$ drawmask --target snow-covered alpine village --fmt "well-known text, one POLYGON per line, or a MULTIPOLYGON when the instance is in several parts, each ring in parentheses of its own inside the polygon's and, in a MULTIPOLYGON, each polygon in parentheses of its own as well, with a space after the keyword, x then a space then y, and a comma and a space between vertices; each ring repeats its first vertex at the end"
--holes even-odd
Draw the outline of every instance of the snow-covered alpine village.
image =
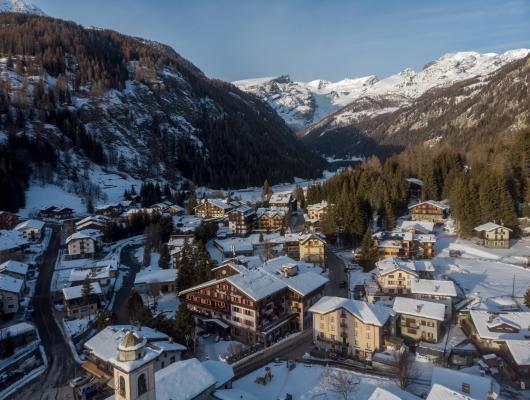
POLYGON ((320 230, 339 205, 323 201, 309 203, 315 182, 231 191, 197 190, 183 202, 171 191, 152 186, 157 202, 147 205, 147 186, 126 188, 122 202, 95 207, 93 213, 77 212, 60 201, 32 211, 26 217, 6 212, 0 213, 0 283, 2 322, 0 333, 1 398, 20 393, 21 398, 31 398, 22 390, 40 381, 32 390, 47 392, 56 376, 71 374, 68 384, 60 388, 60 398, 85 399, 284 399, 471 399, 528 398, 530 360, 529 258, 530 240, 524 227, 516 232, 491 220, 475 227, 473 237, 462 239, 448 201, 419 200, 423 182, 409 178, 409 207, 390 230, 383 230, 374 215, 371 234, 357 247, 347 247, 320 230), (373 266, 360 261, 372 256, 373 266))
POLYGON ((0 0, 0 400, 530 400, 530 1, 518 0, 375 1, 358 0, 194 0, 164 1, 128 0, 0 0))

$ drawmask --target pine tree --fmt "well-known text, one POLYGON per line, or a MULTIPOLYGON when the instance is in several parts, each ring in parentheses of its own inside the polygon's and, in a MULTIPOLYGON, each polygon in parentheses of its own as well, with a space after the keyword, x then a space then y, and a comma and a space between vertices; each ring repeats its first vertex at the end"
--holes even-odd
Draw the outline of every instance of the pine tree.
POLYGON ((264 182, 261 196, 263 201, 268 201, 273 192, 272 189, 269 184, 268 180, 266 179, 264 182))
POLYGON ((160 247, 160 254, 158 262, 158 266, 163 269, 168 269, 169 267, 170 257, 169 250, 167 244, 163 243, 160 247))
POLYGON ((359 255, 359 261, 364 270, 367 271, 371 270, 374 266, 378 259, 378 250, 373 239, 370 227, 366 232, 363 238, 361 247, 359 255))
POLYGON ((190 340, 194 331, 194 319, 185 302, 181 302, 174 320, 173 321, 173 325, 174 339, 179 342, 186 342, 189 348, 194 346, 190 346, 190 340))
POLYGON ((187 214, 192 215, 194 212, 195 207, 197 206, 197 202, 196 197, 194 192, 193 192, 189 194, 186 210, 187 210, 187 214))
POLYGON ((530 286, 525 293, 524 298, 524 304, 528 307, 530 307, 530 286))

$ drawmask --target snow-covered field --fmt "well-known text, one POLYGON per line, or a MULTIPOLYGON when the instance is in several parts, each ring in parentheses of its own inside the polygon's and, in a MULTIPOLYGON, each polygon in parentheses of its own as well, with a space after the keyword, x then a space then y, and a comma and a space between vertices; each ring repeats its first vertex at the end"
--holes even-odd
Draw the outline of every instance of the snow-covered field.
POLYGON ((492 249, 483 247, 470 240, 460 239, 455 236, 442 233, 437 236, 436 251, 437 255, 432 261, 436 269, 436 275, 441 278, 448 278, 454 281, 465 291, 466 295, 483 299, 502 296, 511 296, 513 292, 516 298, 521 298, 530 285, 530 269, 514 263, 522 263, 526 254, 530 256, 530 238, 524 238, 513 242, 509 249, 492 249), (449 250, 455 250, 461 253, 458 257, 449 257, 449 250))
POLYGON ((86 213, 86 207, 78 196, 72 193, 70 193, 58 186, 50 184, 43 186, 32 184, 26 193, 26 207, 18 211, 22 217, 27 217, 32 214, 36 214, 39 210, 47 206, 54 205, 62 207, 68 207, 74 209, 76 213, 86 213))
POLYGON ((318 365, 306 366, 302 363, 297 363, 296 367, 290 371, 286 368, 285 362, 273 363, 267 365, 271 370, 273 377, 271 381, 265 385, 255 383, 256 378, 265 376, 265 367, 256 370, 233 383, 233 388, 249 393, 261 400, 275 400, 285 398, 286 394, 291 394, 294 399, 307 400, 311 399, 338 400, 345 398, 336 390, 337 380, 333 378, 334 374, 346 374, 354 387, 353 391, 349 398, 359 400, 368 399, 376 388, 381 387, 397 395, 399 399, 409 400, 417 398, 410 394, 399 389, 393 380, 332 368, 328 368, 318 365))

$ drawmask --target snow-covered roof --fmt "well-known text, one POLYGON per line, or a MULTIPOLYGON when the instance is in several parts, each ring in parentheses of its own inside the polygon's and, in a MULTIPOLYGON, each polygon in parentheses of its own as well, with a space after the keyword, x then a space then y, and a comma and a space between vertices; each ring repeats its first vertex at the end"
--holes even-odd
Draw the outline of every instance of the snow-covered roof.
POLYGON ((296 261, 287 256, 281 256, 269 260, 262 265, 261 269, 271 274, 275 277, 282 280, 291 289, 302 295, 306 295, 323 286, 330 280, 319 273, 322 271, 320 267, 316 267, 312 264, 307 263, 300 261, 296 261), (287 268, 295 269, 297 274, 290 276, 284 273, 287 268))
POLYGON ((153 346, 164 351, 185 351, 187 348, 183 345, 179 343, 171 341, 156 341, 151 343, 149 343, 153 346))
MULTIPOLYGON (((206 202, 211 204, 212 205, 222 209, 226 211, 227 210, 229 210, 233 208, 233 205, 229 204, 225 201, 220 199, 207 199, 206 202)), ((205 203, 201 202, 198 206, 194 207, 196 208, 205 203)))
POLYGON ((111 218, 106 216, 100 215, 92 215, 87 217, 86 217, 79 221, 75 223, 77 231, 78 230, 80 230, 85 226, 92 223, 103 225, 111 221, 111 218))
POLYGON ((435 222, 427 221, 402 221, 398 228, 400 231, 404 232, 411 228, 413 228, 417 231, 424 234, 428 234, 433 233, 435 224, 433 223, 435 222))
POLYGON ((195 358, 179 361, 171 364, 155 373, 155 387, 157 400, 189 400, 193 399, 216 384, 216 379, 204 365, 195 358))
POLYGON ((462 394, 439 384, 433 384, 429 393, 426 400, 478 400, 462 394))
POLYGON ((10 272, 21 275, 27 275, 29 267, 29 265, 25 263, 13 260, 8 260, 1 264, 0 265, 0 273, 5 272, 10 272))
POLYGON ((416 279, 411 280, 411 293, 416 294, 423 294, 441 296, 457 297, 456 288, 453 281, 449 280, 438 280, 416 279))
POLYGON ((498 394, 499 390, 498 384, 494 382, 489 378, 478 375, 473 375, 452 369, 436 367, 434 367, 432 373, 431 383, 441 385, 454 391, 478 400, 488 399, 488 395, 492 390, 498 394), (469 393, 464 393, 463 389, 464 385, 469 385, 469 393))
POLYGON ((28 332, 35 331, 36 331, 36 327, 32 324, 27 322, 20 322, 10 326, 0 329, 0 339, 6 338, 8 336, 14 337, 15 336, 21 335, 28 332))
MULTIPOLYGON (((75 286, 64 288, 62 290, 63 296, 66 301, 71 300, 78 299, 82 297, 83 297, 82 292, 83 285, 77 285, 79 286, 75 286)), ((100 295, 102 293, 101 288, 98 282, 91 282, 92 294, 96 295, 100 295)))
POLYGON ((397 387, 391 387, 385 388, 377 387, 368 398, 367 400, 420 400, 420 398, 405 391, 397 387))
POLYGON ((175 282, 178 273, 176 269, 163 269, 149 267, 136 274, 134 285, 143 284, 148 284, 160 282, 175 282))
POLYGON ((287 214, 288 210, 287 208, 276 208, 272 209, 262 208, 258 208, 256 212, 258 218, 262 216, 266 216, 269 218, 271 218, 277 215, 282 218, 287 214))
POLYGON ((5 291, 7 292, 20 294, 22 290, 23 284, 23 280, 15 278, 6 274, 1 274, 0 272, 0 291, 5 291))
POLYGON ((273 193, 271 196, 269 200, 269 204, 287 204, 292 198, 292 192, 288 191, 284 192, 273 193))
POLYGON ((449 210, 450 207, 448 205, 438 201, 430 200, 426 200, 428 201, 424 201, 408 207, 410 208, 408 209, 412 209, 418 206, 423 204, 427 204, 443 210, 449 210))
POLYGON ((74 240, 87 239, 89 239, 96 240, 102 236, 103 236, 103 234, 100 230, 94 229, 83 229, 71 235, 66 239, 66 243, 68 243, 74 240))
POLYGON ((253 251, 253 246, 252 241, 248 238, 229 238, 225 239, 214 239, 215 244, 221 247, 223 252, 226 253, 232 252, 233 249, 236 253, 241 252, 249 252, 253 251))
POLYGON ((207 369, 212 375, 216 380, 216 388, 221 387, 232 379, 234 378, 234 372, 231 366, 224 362, 213 360, 207 360, 202 362, 203 366, 207 368, 207 369))
POLYGON ((329 205, 327 201, 324 200, 319 203, 312 204, 307 206, 306 209, 306 211, 320 211, 328 207, 329 205))
POLYGON ((499 314, 494 314, 484 311, 471 310, 470 314, 474 325, 480 338, 500 341, 515 340, 524 340, 530 337, 530 333, 529 329, 530 325, 530 312, 510 312, 499 314), (495 328, 503 325, 505 325, 513 328, 514 332, 496 331, 495 328))
POLYGON ((426 260, 422 260, 404 261, 397 258, 389 258, 376 262, 377 270, 378 275, 385 275, 392 272, 399 270, 415 275, 419 272, 434 272, 434 267, 431 261, 426 260))
POLYGON ((109 325, 86 342, 85 341, 84 347, 101 360, 108 361, 117 355, 117 348, 122 339, 128 331, 138 332, 149 342, 154 342, 157 346, 162 342, 167 342, 169 338, 167 335, 152 328, 143 326, 139 327, 132 325, 109 325))
POLYGON ((423 186, 423 181, 419 179, 415 178, 411 178, 413 177, 410 178, 406 178, 406 182, 407 181, 410 183, 417 184, 415 185, 423 186))
POLYGON ((438 303, 401 297, 396 297, 394 301, 393 310, 400 314, 413 315, 415 316, 443 321, 445 313, 445 304, 438 303))
POLYGON ((68 278, 68 282, 77 282, 82 281, 88 277, 88 279, 93 280, 107 279, 110 278, 111 272, 112 270, 116 270, 116 268, 112 268, 112 266, 108 266, 100 267, 93 266, 88 268, 85 267, 81 268, 71 268, 70 274, 68 278))
POLYGON ((489 222, 478 226, 474 228, 475 231, 480 232, 485 231, 487 232, 501 228, 508 229, 506 230, 512 231, 512 230, 508 228, 501 225, 496 224, 496 223, 489 222))
POLYGON ((230 211, 231 212, 236 212, 244 214, 246 216, 250 215, 254 213, 254 211, 250 206, 242 204, 230 211))
POLYGON ((530 366, 530 339, 526 340, 506 340, 506 344, 515 362, 520 366, 530 366))
POLYGON ((39 220, 34 219, 30 219, 25 221, 18 224, 14 229, 16 230, 33 229, 42 230, 45 224, 44 222, 39 220))
POLYGON ((258 269, 259 270, 254 270, 244 271, 238 274, 225 278, 227 282, 229 282, 255 301, 258 301, 280 290, 281 290, 288 286, 282 280, 278 279, 266 272, 258 269))
POLYGON ((301 245, 302 244, 303 244, 309 240, 313 240, 312 239, 321 241, 322 243, 326 244, 326 242, 325 238, 322 234, 315 232, 311 233, 310 233, 303 235, 301 235, 299 240, 301 245))
POLYGON ((16 230, 0 230, 0 251, 14 249, 27 245, 28 241, 23 237, 22 233, 16 230))
POLYGON ((340 309, 344 309, 365 323, 382 327, 393 313, 390 308, 357 300, 331 296, 324 296, 315 304, 309 309, 310 312, 320 314, 325 314, 340 309))

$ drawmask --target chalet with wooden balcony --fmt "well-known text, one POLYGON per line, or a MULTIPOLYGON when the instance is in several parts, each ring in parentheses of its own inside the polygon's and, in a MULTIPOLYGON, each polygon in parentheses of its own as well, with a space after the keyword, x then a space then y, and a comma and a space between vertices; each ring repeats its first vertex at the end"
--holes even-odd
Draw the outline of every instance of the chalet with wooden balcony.
POLYGON ((230 204, 225 201, 218 199, 203 199, 194 209, 195 214, 200 217, 206 219, 212 219, 223 218, 227 217, 229 212, 234 209, 234 205, 230 204))
POLYGON ((255 226, 257 231, 271 232, 280 230, 286 226, 289 220, 290 216, 289 210, 286 208, 269 209, 263 208, 259 208, 256 212, 256 222, 255 226))
POLYGON ((315 268, 309 264, 300 265, 300 270, 296 261, 287 257, 270 260, 258 269, 249 269, 244 265, 233 262, 227 262, 214 269, 215 279, 180 292, 179 296, 186 302, 190 311, 209 320, 216 320, 226 327, 226 333, 246 343, 261 343, 268 345, 288 332, 307 329, 310 325, 307 309, 320 298, 328 279, 316 272, 306 270, 315 268))
POLYGON ((431 278, 434 267, 430 261, 405 261, 398 259, 386 259, 376 263, 375 279, 380 288, 382 293, 386 295, 393 296, 401 294, 409 294, 411 290, 412 281, 422 278, 431 278))
POLYGON ((229 229, 237 235, 247 235, 251 233, 252 229, 256 216, 255 211, 250 207, 246 205, 242 205, 228 212, 229 229))
POLYGON ((415 259, 424 259, 434 257, 435 253, 434 249, 436 242, 436 235, 419 233, 414 230, 411 229, 404 231, 397 230, 393 231, 385 231, 379 232, 373 235, 374 242, 378 249, 380 259, 392 258, 415 259))
POLYGON ((311 233, 306 235, 301 236, 299 240, 299 244, 300 260, 302 261, 309 262, 321 265, 324 265, 325 259, 325 253, 326 241, 322 235, 315 233, 311 233))
POLYGON ((450 207, 446 204, 436 201, 432 200, 428 200, 414 205, 409 207, 410 212, 413 220, 422 220, 431 221, 436 223, 441 222, 447 218, 449 213, 450 207))
POLYGON ((389 337, 393 332, 393 312, 390 308, 350 299, 326 296, 309 309, 313 316, 313 334, 314 342, 319 350, 330 351, 357 358, 363 359, 382 349, 385 337, 389 337))
POLYGON ((510 244, 510 237, 512 230, 504 226, 494 223, 490 222, 476 227, 474 230, 480 239, 481 245, 491 248, 509 248, 510 244))

